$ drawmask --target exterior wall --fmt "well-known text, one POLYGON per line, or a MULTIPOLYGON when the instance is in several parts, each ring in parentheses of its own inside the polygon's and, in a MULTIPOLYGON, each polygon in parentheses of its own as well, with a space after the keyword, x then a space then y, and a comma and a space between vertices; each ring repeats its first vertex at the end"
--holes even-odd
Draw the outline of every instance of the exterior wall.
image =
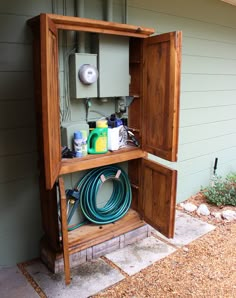
MULTIPOLYGON (((0 266, 10 265, 39 256, 39 241, 42 235, 38 181, 37 158, 37 152, 33 90, 32 51, 32 33, 25 23, 28 19, 43 12, 60 14, 75 15, 73 0, 51 0, 33 1, 27 0, 15 1, 1 1, 0 6, 0 85, 0 243, 0 266)), ((85 17, 100 19, 105 19, 104 0, 86 0, 85 5, 85 17)), ((114 21, 121 22, 122 8, 119 1, 115 1, 113 9, 114 21)))
MULTIPOLYGON (((217 0, 180 0, 176 1, 164 0, 154 1, 128 0, 128 23, 152 27, 159 33, 177 30, 183 30, 183 56, 181 102, 180 135, 179 162, 170 166, 179 169, 178 200, 184 200, 199 190, 200 186, 208 184, 211 175, 214 158, 219 157, 219 166, 218 173, 223 174, 236 169, 236 87, 236 21, 235 17, 236 7, 231 6, 217 0)), ((73 1, 51 0, 33 1, 27 0, 15 1, 1 1, 0 8, 0 54, 0 207, 0 265, 10 265, 38 256, 39 240, 42 234, 40 218, 40 209, 38 183, 36 137, 33 95, 32 63, 31 46, 32 39, 30 30, 26 25, 27 19, 42 12, 74 15, 73 1)), ((104 1, 100 0, 86 0, 86 17, 104 19, 104 12, 101 8, 104 1)), ((114 21, 121 21, 120 16, 123 12, 118 0, 114 4, 114 21)))
POLYGON ((32 6, 32 1, 28 0, 22 1, 1 1, 0 8, 1 17, 0 20, 0 91, 0 240, 0 265, 10 265, 37 256, 39 248, 39 239, 42 233, 40 218, 40 211, 37 164, 36 138, 33 93, 31 33, 26 24, 27 19, 43 11, 51 11, 51 2, 45 0, 36 2, 32 6))
POLYGON ((205 0, 195 1, 183 0, 173 1, 167 0, 152 1, 130 0, 128 8, 128 23, 137 24, 150 27, 154 27, 157 33, 169 32, 179 30, 183 30, 182 68, 180 116, 179 155, 177 163, 168 163, 162 160, 151 157, 155 160, 178 169, 178 189, 177 200, 182 201, 197 192, 201 187, 209 183, 212 174, 215 157, 219 158, 217 174, 224 175, 231 171, 236 171, 236 40, 236 7, 217 0, 205 0))

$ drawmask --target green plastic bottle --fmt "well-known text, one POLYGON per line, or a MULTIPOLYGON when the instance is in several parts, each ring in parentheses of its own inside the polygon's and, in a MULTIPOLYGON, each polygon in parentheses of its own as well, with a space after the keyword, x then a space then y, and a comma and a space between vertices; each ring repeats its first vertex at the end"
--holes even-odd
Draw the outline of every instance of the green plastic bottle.
POLYGON ((106 153, 108 150, 108 129, 107 120, 98 120, 96 123, 96 128, 90 133, 87 141, 88 151, 89 154, 99 154, 106 153))

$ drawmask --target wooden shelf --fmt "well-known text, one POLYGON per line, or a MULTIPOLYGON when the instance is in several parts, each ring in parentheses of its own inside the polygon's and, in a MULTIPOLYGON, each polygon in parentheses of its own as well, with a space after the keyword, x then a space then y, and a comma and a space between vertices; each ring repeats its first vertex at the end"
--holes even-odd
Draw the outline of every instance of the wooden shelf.
POLYGON ((70 254, 80 251, 98 244, 128 232, 131 230, 138 228, 146 224, 140 217, 140 215, 134 210, 130 209, 124 217, 117 221, 113 223, 105 225, 88 224, 68 233, 68 238, 69 250, 70 254))
POLYGON ((101 166, 123 162, 134 159, 142 158, 146 156, 148 154, 147 153, 140 149, 135 147, 128 147, 130 148, 121 149, 113 152, 109 152, 105 154, 87 155, 86 157, 80 158, 66 159, 62 159, 60 173, 59 171, 59 175, 68 174, 70 173, 88 169, 95 168, 101 166))

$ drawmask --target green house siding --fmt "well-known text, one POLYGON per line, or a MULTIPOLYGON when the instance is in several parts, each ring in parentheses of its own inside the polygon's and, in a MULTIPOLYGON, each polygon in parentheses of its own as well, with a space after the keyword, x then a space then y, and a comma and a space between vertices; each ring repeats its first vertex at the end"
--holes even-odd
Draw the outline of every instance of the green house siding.
MULTIPOLYGON (((154 27, 157 33, 179 30, 183 30, 183 44, 180 117, 179 158, 178 163, 169 163, 151 156, 151 158, 178 169, 178 201, 184 200, 198 191, 201 185, 208 184, 212 173, 212 169, 215 157, 219 158, 218 173, 223 175, 232 170, 236 171, 236 20, 235 16, 236 8, 217 0, 180 0, 176 1, 166 0, 150 1, 128 0, 128 23, 143 26, 154 27)), ((25 22, 29 18, 43 12, 73 15, 75 14, 73 1, 46 0, 38 1, 25 0, 19 1, 1 1, 0 6, 0 114, 0 249, 0 265, 10 265, 39 256, 39 241, 42 235, 40 216, 40 206, 39 199, 35 119, 34 114, 32 61, 31 47, 32 39, 31 32, 25 22)), ((85 0, 85 17, 100 19, 105 19, 104 0, 85 0)), ((125 18, 124 0, 114 0, 113 9, 114 21, 123 22, 125 18)), ((78 175, 73 175, 68 178, 70 183, 77 181, 78 175)), ((60 75, 63 76, 63 68, 60 75)))
POLYGON ((50 8, 46 1, 41 1, 33 7, 31 1, 22 1, 21 3, 17 1, 1 1, 0 8, 0 54, 0 162, 0 265, 11 265, 34 257, 39 254, 39 240, 42 234, 40 215, 40 211, 37 162, 36 139, 36 134, 34 110, 33 88, 31 32, 26 25, 26 20, 33 15, 50 8))
POLYGON ((167 1, 163 0, 155 1, 134 1, 129 1, 128 14, 128 23, 135 24, 139 23, 144 26, 155 27, 157 33, 178 30, 183 30, 181 93, 179 148, 178 163, 172 164, 156 158, 152 158, 167 165, 174 167, 178 170, 178 187, 177 200, 182 201, 197 192, 201 186, 209 183, 212 173, 215 156, 219 159, 217 174, 223 175, 236 169, 236 20, 235 16, 236 7, 229 5, 217 0, 213 1, 167 1))

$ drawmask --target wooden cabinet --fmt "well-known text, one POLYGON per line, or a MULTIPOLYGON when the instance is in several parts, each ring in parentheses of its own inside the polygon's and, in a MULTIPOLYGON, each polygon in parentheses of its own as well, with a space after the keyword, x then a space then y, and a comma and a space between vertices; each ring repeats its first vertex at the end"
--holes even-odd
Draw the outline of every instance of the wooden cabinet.
POLYGON ((47 244, 55 251, 63 249, 65 265, 66 280, 69 284, 69 254, 91 246, 136 228, 144 224, 143 219, 168 237, 173 237, 174 225, 177 172, 152 161, 147 158, 148 152, 170 161, 177 161, 180 78, 181 52, 181 32, 174 32, 149 37, 154 33, 153 29, 123 24, 79 18, 46 14, 42 14, 28 21, 34 33, 34 64, 36 111, 38 127, 38 138, 40 161, 40 180, 42 215, 43 225, 47 244), (115 152, 99 155, 89 155, 83 158, 61 159, 60 121, 58 63, 58 30, 69 30, 126 36, 130 36, 130 94, 134 99, 129 108, 129 125, 135 133, 141 144, 140 148, 123 149, 115 152), (127 161, 133 196, 132 208, 125 217, 112 225, 107 225, 102 229, 89 225, 68 233, 66 217, 66 200, 63 179, 61 175, 101 166, 117 163, 127 161), (61 238, 58 223, 56 197, 56 187, 59 183, 59 188, 62 217, 61 238))

